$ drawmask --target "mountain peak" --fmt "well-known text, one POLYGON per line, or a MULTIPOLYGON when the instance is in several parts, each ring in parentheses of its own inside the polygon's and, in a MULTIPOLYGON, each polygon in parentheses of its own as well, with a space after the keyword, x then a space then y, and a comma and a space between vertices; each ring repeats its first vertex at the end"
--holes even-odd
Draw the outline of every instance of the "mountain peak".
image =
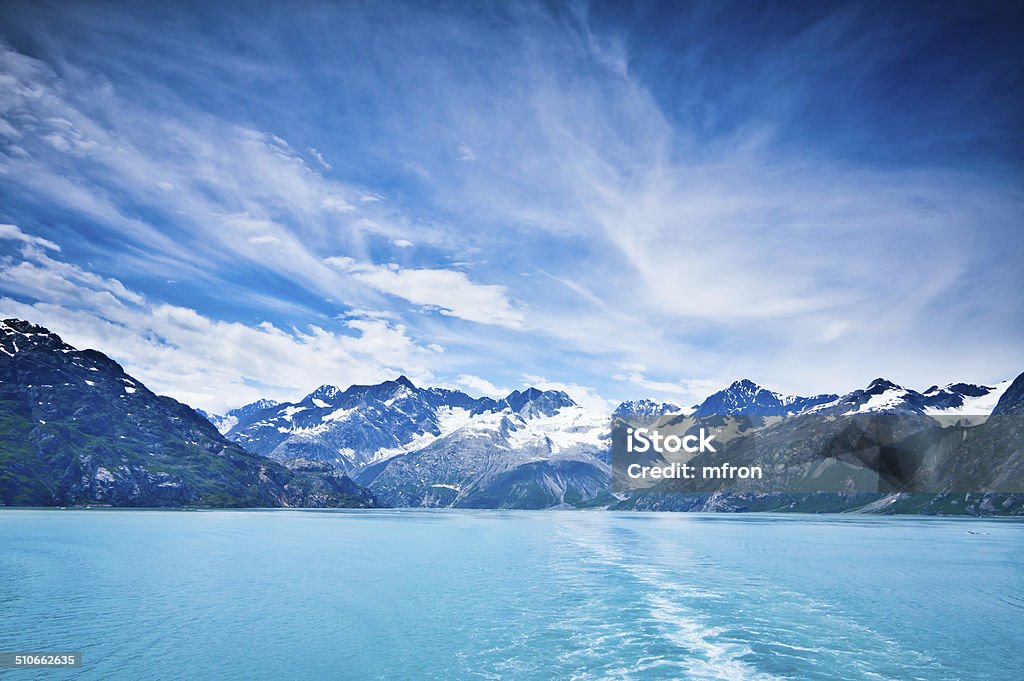
POLYGON ((515 390, 505 397, 504 401, 511 407, 513 411, 518 411, 526 404, 537 398, 542 394, 540 390, 534 387, 530 387, 522 391, 515 390))
POLYGON ((395 381, 395 382, 412 390, 415 390, 416 388, 409 378, 402 374, 395 381))
POLYGON ((253 402, 231 410, 227 412, 227 415, 235 415, 253 413, 265 409, 277 406, 280 402, 270 399, 262 398, 253 402))
POLYGON ((0 321, 0 332, 7 333, 14 332, 24 334, 39 334, 57 336, 44 327, 36 325, 28 321, 16 318, 8 318, 0 321))
POLYGON ((733 391, 742 391, 755 392, 763 389, 761 386, 749 379, 741 379, 735 381, 729 386, 728 390, 733 391))
POLYGON ((226 434, 239 424, 239 422, 260 412, 278 406, 278 401, 262 398, 255 401, 230 410, 223 415, 211 414, 200 409, 195 410, 213 424, 221 434, 226 434))
POLYGON ((612 416, 626 419, 643 420, 649 420, 671 414, 690 413, 674 403, 660 402, 645 398, 638 400, 631 400, 620 403, 613 412, 612 416))
POLYGON ((972 397, 979 397, 985 395, 993 389, 989 387, 975 384, 961 383, 950 384, 947 389, 955 393, 972 397))
POLYGON ((521 391, 517 390, 514 390, 504 399, 509 400, 524 398, 532 399, 540 395, 542 391, 535 387, 531 386, 521 391))
POLYGON ((335 397, 343 391, 335 385, 325 384, 320 386, 308 395, 307 398, 312 399, 329 400, 335 397))
POLYGON ((699 418, 709 416, 738 415, 779 416, 795 414, 832 400, 837 399, 835 395, 819 395, 811 397, 787 396, 767 389, 748 379, 741 379, 734 382, 727 388, 711 395, 698 405, 694 413, 699 418))
POLYGON ((575 406, 575 402, 564 392, 559 390, 552 390, 544 391, 532 386, 522 391, 513 391, 503 400, 514 412, 522 412, 528 405, 532 405, 539 413, 551 415, 563 407, 575 406))
POLYGON ((867 392, 872 393, 879 393, 894 389, 900 389, 900 386, 882 377, 874 379, 868 386, 867 392))
POLYGON ((676 413, 682 411, 682 407, 673 403, 661 402, 656 401, 646 398, 636 400, 623 401, 612 414, 654 414, 659 415, 667 413, 676 413))
POLYGON ((24 347, 18 345, 18 338, 27 340, 33 345, 44 345, 52 349, 71 350, 71 346, 66 344, 58 335, 45 328, 17 318, 8 318, 0 322, 0 339, 4 353, 11 355, 24 347))

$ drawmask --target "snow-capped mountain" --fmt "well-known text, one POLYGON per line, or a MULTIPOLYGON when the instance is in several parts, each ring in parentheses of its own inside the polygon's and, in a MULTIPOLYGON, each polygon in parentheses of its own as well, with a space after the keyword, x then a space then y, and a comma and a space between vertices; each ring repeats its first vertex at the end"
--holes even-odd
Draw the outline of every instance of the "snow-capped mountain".
POLYGON ((667 409, 676 405, 664 405, 646 400, 621 405, 612 415, 633 426, 647 426, 656 421, 663 432, 679 434, 697 432, 699 428, 714 429, 718 441, 725 441, 776 422, 783 418, 797 415, 837 399, 838 395, 826 394, 808 397, 786 395, 766 389, 748 379, 734 381, 728 388, 713 393, 699 404, 689 409, 667 409))
POLYGON ((959 383, 919 393, 878 378, 866 388, 843 395, 789 396, 764 388, 749 380, 739 380, 691 408, 647 399, 621 403, 612 414, 594 413, 576 404, 566 393, 529 388, 498 399, 474 397, 457 390, 417 387, 405 376, 375 385, 357 385, 345 389, 325 384, 295 403, 256 403, 228 413, 237 419, 226 435, 249 450, 280 461, 320 462, 343 470, 389 505, 528 508, 611 505, 610 434, 612 419, 681 432, 713 427, 717 442, 725 443, 752 433, 765 433, 763 442, 785 444, 793 439, 792 428, 800 428, 812 448, 817 440, 827 443, 838 426, 832 417, 873 412, 899 413, 898 429, 917 431, 956 413, 956 425, 974 425, 983 421, 1009 383, 991 387, 959 383), (961 416, 981 414, 980 420, 968 421, 961 416))
POLYGON ((942 388, 934 386, 922 394, 925 399, 925 413, 934 416, 985 416, 991 414, 996 406, 1011 384, 1011 381, 1007 380, 993 386, 989 386, 961 383, 950 384, 942 388))
POLYGON ((883 378, 878 378, 871 382, 866 389, 854 391, 832 402, 820 405, 812 410, 817 413, 828 413, 838 415, 848 415, 879 412, 897 412, 917 414, 933 417, 943 425, 979 423, 987 418, 1009 386, 1011 381, 1004 381, 994 386, 987 386, 963 383, 955 383, 943 387, 933 386, 922 393, 903 387, 883 378))
POLYGON ((279 460, 298 458, 328 462, 347 471, 354 471, 372 462, 421 447, 453 429, 472 415, 498 408, 499 401, 486 398, 475 399, 462 392, 438 388, 418 389, 407 377, 402 377, 373 386, 357 385, 344 390, 332 385, 321 386, 296 403, 283 403, 247 414, 227 433, 228 437, 252 451, 279 460))
MULTIPOLYGON (((716 424, 717 452, 692 456, 688 462, 695 466, 728 462, 735 466, 761 466, 773 475, 720 487, 713 481, 663 480, 624 497, 623 506, 651 510, 808 510, 834 512, 859 509, 876 512, 993 513, 1024 514, 1024 433, 1020 419, 1001 416, 1024 413, 1024 378, 1023 374, 1013 382, 990 386, 955 384, 921 393, 878 378, 864 388, 790 416, 760 418, 708 415, 698 425, 716 424)), ((696 427, 691 418, 678 427, 696 427)))
MULTIPOLYGON (((496 475, 542 460, 559 469, 568 460, 585 464, 586 490, 557 490, 533 505, 551 506, 562 503, 562 498, 583 499, 592 496, 593 479, 607 480, 607 445, 600 439, 607 436, 607 415, 590 414, 560 390, 518 389, 501 399, 474 397, 460 391, 441 388, 419 388, 404 376, 375 385, 356 385, 344 390, 335 386, 323 385, 296 402, 287 402, 244 414, 226 435, 249 450, 282 462, 296 458, 326 462, 383 489, 398 502, 417 505, 463 504, 467 497, 449 492, 488 488, 496 475), (441 471, 434 460, 440 451, 446 463, 441 471)), ((538 472, 545 490, 553 490, 551 469, 538 472)), ((532 501, 544 496, 528 495, 532 501)))
POLYGON ((407 505, 470 505, 483 494, 502 497, 506 506, 531 507, 559 505, 567 498, 576 501, 591 499, 601 485, 607 489, 607 414, 592 414, 574 403, 564 392, 532 388, 512 392, 503 399, 475 398, 460 391, 438 388, 418 388, 405 376, 376 385, 347 388, 323 385, 296 403, 281 403, 241 415, 227 436, 249 450, 282 461, 297 459, 326 462, 380 488, 395 503, 407 505), (517 492, 500 492, 502 475, 517 492))
POLYGON ((613 412, 612 416, 626 420, 633 423, 644 423, 653 422, 664 416, 671 415, 690 415, 695 408, 684 408, 673 403, 659 402, 646 399, 622 402, 613 412))
POLYGON ((397 455, 364 469, 355 476, 392 505, 524 508, 591 505, 610 500, 609 433, 607 417, 587 410, 575 404, 561 391, 534 391, 535 397, 515 410, 516 400, 504 408, 478 413, 421 448, 397 455))
POLYGON ((768 417, 775 416, 789 416, 800 413, 817 406, 836 400, 839 395, 825 394, 808 397, 784 395, 764 388, 750 380, 745 379, 734 382, 727 388, 711 395, 695 409, 692 415, 696 418, 715 416, 735 415, 768 417))
POLYGON ((211 414, 197 408, 196 411, 206 418, 223 434, 225 434, 238 424, 241 419, 244 419, 256 413, 278 405, 278 401, 267 399, 259 399, 257 401, 229 411, 223 415, 211 414))
MULTIPOLYGON (((0 321, 0 451, 0 503, 29 504, 371 506, 376 504, 505 508, 591 507, 604 506, 669 509, 749 508, 750 498, 734 491, 695 502, 662 481, 647 489, 613 497, 610 452, 612 418, 577 405, 565 392, 529 388, 496 400, 441 388, 419 388, 406 378, 343 389, 325 384, 295 403, 256 402, 207 419, 172 399, 155 395, 101 352, 73 348, 47 330, 16 319, 0 321), (207 421, 217 421, 229 431, 227 440, 207 421)), ((935 491, 922 505, 878 506, 912 511, 1024 513, 1024 436, 1019 415, 1024 414, 1023 376, 992 386, 956 383, 919 392, 880 378, 843 396, 787 397, 742 379, 690 410, 646 399, 622 404, 613 412, 617 421, 652 420, 679 430, 713 426, 720 455, 735 464, 767 465, 794 492, 781 495, 748 481, 760 509, 841 510, 877 505, 879 495, 860 492, 865 470, 878 475, 878 492, 935 491), (989 488, 970 512, 949 494, 989 488), (798 492, 820 488, 823 480, 842 493, 828 499, 798 492)))

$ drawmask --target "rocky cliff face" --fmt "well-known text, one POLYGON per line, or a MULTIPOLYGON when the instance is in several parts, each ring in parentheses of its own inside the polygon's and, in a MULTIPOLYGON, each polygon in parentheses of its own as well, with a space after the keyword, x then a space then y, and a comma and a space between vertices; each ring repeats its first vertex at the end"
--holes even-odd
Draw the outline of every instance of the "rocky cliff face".
POLYGON ((5 505, 61 505, 106 504, 120 506, 373 506, 374 496, 334 470, 328 474, 284 465, 250 453, 221 436, 211 424, 192 409, 168 397, 157 396, 108 357, 94 350, 77 350, 46 329, 17 319, 0 322, 0 500, 5 505))
POLYGON ((992 416, 1024 416, 1024 373, 1022 373, 1005 390, 992 412, 992 416))

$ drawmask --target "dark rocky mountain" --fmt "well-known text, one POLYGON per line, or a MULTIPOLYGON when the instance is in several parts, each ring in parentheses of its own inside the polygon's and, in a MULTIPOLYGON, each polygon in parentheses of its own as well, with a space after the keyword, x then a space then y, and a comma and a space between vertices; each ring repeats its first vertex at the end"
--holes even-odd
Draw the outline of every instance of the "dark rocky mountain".
POLYGON ((321 386, 298 402, 279 404, 247 414, 227 433, 227 437, 251 451, 279 460, 298 458, 327 462, 345 471, 354 471, 373 460, 395 454, 440 436, 450 418, 491 411, 501 406, 498 401, 485 398, 475 399, 458 391, 437 388, 419 389, 406 377, 375 385, 356 385, 344 390, 330 385, 321 386))
POLYGON ((224 438, 206 419, 176 400, 156 395, 100 351, 75 349, 44 328, 11 318, 0 323, 0 499, 4 505, 71 505, 98 504, 122 506, 374 506, 374 496, 338 471, 313 469, 301 462, 292 468, 251 453, 224 438))
POLYGON ((856 390, 831 403, 822 406, 822 413, 826 409, 831 413, 842 414, 897 411, 946 418, 946 422, 951 423, 947 417, 987 417, 1007 387, 1008 381, 994 386, 985 386, 963 383, 951 384, 942 388, 933 386, 923 393, 903 387, 883 378, 876 378, 866 389, 856 390))
POLYGON ((757 510, 844 511, 948 513, 1024 514, 1024 420, 1020 416, 1024 379, 1020 378, 1007 388, 1005 383, 993 388, 963 384, 917 393, 880 378, 867 387, 799 414, 739 433, 719 446, 717 453, 696 455, 687 462, 695 466, 713 466, 728 462, 735 466, 760 466, 770 474, 763 479, 733 482, 664 480, 629 496, 620 506, 650 510, 757 510), (992 414, 977 421, 949 421, 933 398, 937 395, 958 396, 950 408, 961 414, 979 410, 970 399, 990 398, 993 393, 1003 394, 992 414))
POLYGON ((1002 395, 992 412, 992 416, 1024 416, 1024 373, 1021 373, 1008 387, 1002 395))
POLYGON ((710 395, 696 408, 692 415, 696 419, 713 416, 739 415, 768 417, 775 416, 788 416, 802 412, 819 405, 831 402, 837 399, 838 395, 826 394, 809 397, 788 396, 766 389, 747 379, 733 382, 728 388, 710 395))

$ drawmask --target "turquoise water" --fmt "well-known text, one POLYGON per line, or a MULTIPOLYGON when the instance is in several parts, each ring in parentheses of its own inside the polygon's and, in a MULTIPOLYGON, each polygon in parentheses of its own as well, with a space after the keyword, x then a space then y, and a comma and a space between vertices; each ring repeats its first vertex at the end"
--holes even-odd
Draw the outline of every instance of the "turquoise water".
POLYGON ((1024 523, 970 520, 560 512, 346 511, 48 511, 0 510, 0 650, 76 650, 85 653, 80 670, 7 670, 0 676, 21 679, 416 679, 627 679, 1024 679, 1024 523))

